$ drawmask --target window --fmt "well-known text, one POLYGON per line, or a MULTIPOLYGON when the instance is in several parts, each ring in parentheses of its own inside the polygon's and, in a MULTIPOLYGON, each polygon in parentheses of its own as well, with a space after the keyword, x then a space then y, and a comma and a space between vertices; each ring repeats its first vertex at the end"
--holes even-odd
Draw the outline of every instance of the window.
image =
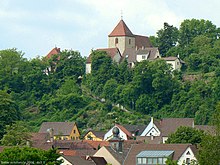
POLYGON ((177 62, 177 66, 178 65, 181 63, 177 62))
POLYGON ((143 54, 142 59, 146 59, 146 56, 144 55, 143 54))
POLYGON ((75 135, 76 131, 76 130, 74 130, 73 132, 75 135))
POLYGON ((163 158, 163 164, 166 164, 167 158, 163 158))
POLYGON ((118 38, 115 38, 115 44, 118 44, 118 38))
POLYGON ((186 158, 186 165, 190 165, 190 158, 186 158))
POLYGON ((142 164, 142 158, 138 158, 137 161, 138 164, 142 164))
POLYGON ((163 164, 163 158, 158 158, 158 164, 163 164))
POLYGON ((142 164, 146 164, 147 162, 147 158, 142 158, 142 164))
POLYGON ((147 163, 150 164, 152 164, 152 158, 148 158, 148 159, 147 163))
POLYGON ((157 164, 157 158, 153 158, 153 164, 157 165, 155 164, 157 164))
POLYGON ((191 155, 189 151, 185 154, 187 155, 191 155))
POLYGON ((131 39, 129 39, 129 46, 131 43, 131 39))

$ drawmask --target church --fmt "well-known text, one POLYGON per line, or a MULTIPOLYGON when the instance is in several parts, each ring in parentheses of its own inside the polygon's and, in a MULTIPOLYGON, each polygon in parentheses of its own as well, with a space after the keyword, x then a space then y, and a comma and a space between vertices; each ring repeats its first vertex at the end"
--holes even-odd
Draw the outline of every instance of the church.
MULTIPOLYGON (((122 61, 126 59, 128 63, 129 67, 134 67, 136 62, 140 62, 144 60, 149 60, 151 61, 156 59, 161 58, 158 48, 153 46, 147 36, 137 35, 133 34, 130 30, 126 24, 122 18, 113 30, 108 36, 108 48, 95 49, 98 51, 104 51, 111 57, 113 61, 119 64, 122 61)), ((176 69, 180 69, 181 65, 180 59, 176 58, 169 59, 171 58, 164 59, 168 63, 172 65, 174 71, 176 69)), ((91 73, 91 54, 90 54, 86 62, 86 74, 91 73)))

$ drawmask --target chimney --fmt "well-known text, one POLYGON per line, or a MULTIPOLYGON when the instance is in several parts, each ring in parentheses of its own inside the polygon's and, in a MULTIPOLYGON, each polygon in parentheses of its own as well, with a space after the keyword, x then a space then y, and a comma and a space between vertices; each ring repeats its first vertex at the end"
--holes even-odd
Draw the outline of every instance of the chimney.
POLYGON ((54 134, 54 129, 53 128, 49 128, 48 131, 50 138, 50 142, 53 142, 54 134))

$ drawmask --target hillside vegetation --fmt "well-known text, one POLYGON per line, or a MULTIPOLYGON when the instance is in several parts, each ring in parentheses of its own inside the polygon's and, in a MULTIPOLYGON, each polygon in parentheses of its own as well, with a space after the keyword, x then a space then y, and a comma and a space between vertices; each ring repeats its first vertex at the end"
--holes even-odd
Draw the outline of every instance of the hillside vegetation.
POLYGON ((82 132, 90 128, 97 130, 106 130, 115 123, 128 124, 147 124, 151 115, 158 118, 169 117, 191 117, 195 118, 196 124, 210 124, 218 102, 220 97, 220 70, 219 66, 220 58, 220 42, 219 38, 220 30, 211 21, 191 19, 183 21, 179 29, 164 22, 164 27, 157 32, 157 36, 150 37, 152 43, 159 48, 162 56, 178 56, 187 63, 180 72, 171 72, 171 68, 165 61, 160 59, 153 61, 144 61, 136 64, 134 68, 128 68, 126 60, 119 65, 113 63, 110 57, 104 52, 94 51, 92 55, 92 73, 85 76, 85 58, 81 56, 79 52, 70 50, 64 50, 58 55, 54 55, 51 59, 43 58, 36 58, 28 60, 23 57, 24 53, 15 49, 0 50, 0 57, 0 138, 3 136, 5 127, 19 120, 23 121, 36 132, 43 121, 75 121, 82 132), (120 105, 124 108, 119 108, 115 105, 120 105))

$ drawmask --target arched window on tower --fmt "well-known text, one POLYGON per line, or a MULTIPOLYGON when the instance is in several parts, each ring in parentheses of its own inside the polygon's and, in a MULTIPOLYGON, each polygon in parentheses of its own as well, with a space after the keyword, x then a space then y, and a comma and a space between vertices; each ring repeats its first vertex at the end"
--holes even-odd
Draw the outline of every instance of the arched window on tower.
POLYGON ((115 44, 118 44, 118 38, 115 38, 115 44))

